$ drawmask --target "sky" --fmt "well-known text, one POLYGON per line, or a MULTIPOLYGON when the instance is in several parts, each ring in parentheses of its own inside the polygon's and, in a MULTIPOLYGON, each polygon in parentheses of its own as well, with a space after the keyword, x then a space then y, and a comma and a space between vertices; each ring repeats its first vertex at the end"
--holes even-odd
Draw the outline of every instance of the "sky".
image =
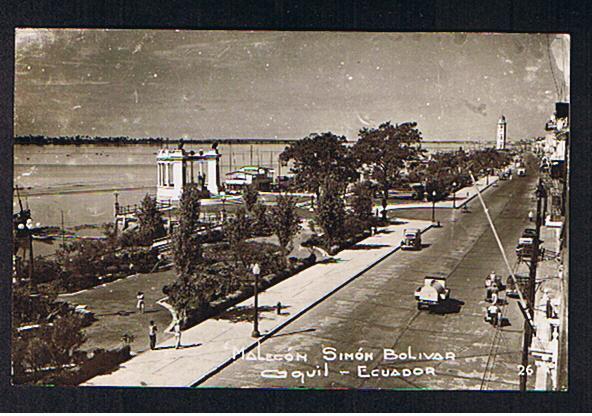
POLYGON ((192 138, 300 138, 312 133, 329 131, 355 139, 360 128, 377 126, 384 121, 396 122, 415 121, 426 140, 495 140, 497 121, 502 113, 507 118, 509 138, 516 139, 544 135, 544 124, 554 109, 554 102, 566 98, 568 91, 560 63, 569 59, 565 52, 559 59, 550 51, 557 48, 555 35, 537 34, 448 34, 238 31, 118 30, 86 29, 17 29, 15 65, 15 135, 65 136, 69 135, 192 138))

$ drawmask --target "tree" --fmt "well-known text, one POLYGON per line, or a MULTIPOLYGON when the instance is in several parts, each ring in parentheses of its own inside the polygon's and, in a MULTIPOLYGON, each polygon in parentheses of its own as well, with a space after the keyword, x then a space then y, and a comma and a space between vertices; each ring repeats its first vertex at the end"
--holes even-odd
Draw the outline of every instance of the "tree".
POLYGON ((382 200, 383 210, 383 218, 386 219, 386 209, 389 190, 401 181, 401 172, 407 163, 418 159, 424 152, 420 146, 422 138, 416 122, 407 122, 393 126, 390 122, 382 123, 378 128, 365 128, 360 130, 358 140, 352 150, 359 163, 368 167, 372 178, 380 184, 383 194, 382 200))
POLYGON ((13 381, 18 384, 29 382, 40 383, 48 382, 48 377, 54 377, 62 373, 65 365, 73 363, 76 353, 85 340, 83 328, 85 324, 82 316, 66 304, 57 301, 54 293, 40 291, 36 285, 14 285, 12 293, 12 347, 13 381), (46 370, 53 367, 53 371, 46 370))
POLYGON ((268 235, 272 232, 270 222, 270 213, 266 205, 258 202, 253 206, 252 211, 253 216, 254 220, 253 227, 253 234, 260 236, 261 235, 268 235))
POLYGON ((280 195, 277 199, 277 204, 271 208, 270 226, 274 234, 277 236, 283 261, 285 263, 287 256, 292 249, 292 245, 293 239, 297 234, 301 228, 300 223, 300 219, 297 214, 296 209, 296 202, 293 197, 286 195, 280 195))
POLYGON ((234 256, 237 265, 242 266, 242 268, 247 269, 249 265, 250 251, 246 240, 251 237, 252 224, 243 207, 239 207, 236 212, 234 217, 228 220, 224 225, 224 232, 229 243, 230 249, 234 256))
POLYGON ((187 276, 177 280, 174 284, 166 288, 166 293, 169 297, 170 301, 182 323, 186 321, 188 312, 193 311, 198 312, 202 311, 210 302, 216 298, 216 293, 220 285, 220 276, 215 276, 208 274, 204 268, 198 267, 191 276, 187 276))
POLYGON ((252 185, 249 185, 244 188, 242 196, 246 211, 251 214, 253 208, 258 200, 259 194, 256 188, 252 185))
POLYGON ((316 209, 316 221, 322 230, 324 235, 324 240, 328 249, 341 240, 344 234, 345 214, 345 204, 342 197, 335 191, 335 182, 330 178, 326 178, 321 189, 320 195, 316 209))
POLYGON ((351 202, 351 206, 353 218, 357 225, 362 230, 366 229, 371 225, 373 218, 373 192, 368 182, 360 182, 355 184, 352 190, 351 202))
POLYGON ((197 232, 199 223, 200 207, 200 193, 198 187, 194 184, 188 184, 184 188, 180 201, 178 218, 178 226, 175 231, 173 237, 173 254, 176 271, 181 276, 189 276, 196 271, 199 263, 202 259, 202 254, 200 238, 197 232))
POLYGON ((151 244, 157 238, 164 236, 165 232, 162 215, 157 206, 156 200, 147 193, 141 203, 140 209, 138 213, 139 231, 146 245, 147 244, 151 244))
POLYGON ((330 132, 319 134, 312 134, 290 145, 280 155, 280 160, 284 162, 293 161, 293 166, 291 170, 295 175, 294 182, 297 188, 310 192, 314 192, 318 199, 322 183, 325 178, 330 177, 334 180, 337 192, 343 193, 348 183, 354 181, 358 176, 356 161, 349 148, 345 146, 346 138, 342 136, 337 136, 330 132))

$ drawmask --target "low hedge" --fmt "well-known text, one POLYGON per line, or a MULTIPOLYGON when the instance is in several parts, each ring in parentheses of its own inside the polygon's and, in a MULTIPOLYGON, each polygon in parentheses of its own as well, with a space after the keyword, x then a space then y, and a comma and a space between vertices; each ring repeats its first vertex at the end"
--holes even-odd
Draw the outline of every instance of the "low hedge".
MULTIPOLYGON (((187 329, 224 312, 228 309, 249 298, 254 295, 254 289, 253 285, 247 285, 233 292, 223 298, 212 301, 202 308, 187 312, 185 321, 180 323, 183 330, 187 329)), ((261 277, 259 281, 259 290, 263 291, 311 266, 316 263, 316 257, 312 255, 307 258, 299 260, 294 260, 290 259, 289 266, 283 270, 261 277)))

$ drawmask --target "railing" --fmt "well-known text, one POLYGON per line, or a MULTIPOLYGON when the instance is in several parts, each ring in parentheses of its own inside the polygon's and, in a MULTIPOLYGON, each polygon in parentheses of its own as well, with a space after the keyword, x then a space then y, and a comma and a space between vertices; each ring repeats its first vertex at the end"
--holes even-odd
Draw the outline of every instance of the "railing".
MULTIPOLYGON (((116 204, 116 215, 126 215, 135 214, 142 208, 138 204, 128 205, 123 206, 116 204)), ((164 210, 172 208, 172 204, 168 202, 157 202, 155 207, 159 210, 164 210)))

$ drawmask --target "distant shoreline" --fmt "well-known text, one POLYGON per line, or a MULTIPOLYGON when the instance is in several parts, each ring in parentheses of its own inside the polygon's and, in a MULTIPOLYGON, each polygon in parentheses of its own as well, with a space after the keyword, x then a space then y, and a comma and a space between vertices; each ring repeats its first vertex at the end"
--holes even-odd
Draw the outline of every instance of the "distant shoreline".
MULTIPOLYGON (((55 137, 33 136, 18 136, 14 138, 14 144, 25 145, 90 145, 94 144, 109 145, 152 145, 179 144, 181 141, 186 144, 201 144, 208 143, 231 144, 290 144, 302 140, 291 138, 271 138, 267 139, 263 138, 224 138, 202 139, 188 139, 176 138, 172 139, 158 138, 140 138, 118 137, 55 137)), ((489 143, 486 141, 482 142, 473 140, 422 140, 422 143, 431 144, 435 143, 440 144, 480 144, 489 143)), ((348 143, 355 143, 355 141, 348 141, 348 143)))

